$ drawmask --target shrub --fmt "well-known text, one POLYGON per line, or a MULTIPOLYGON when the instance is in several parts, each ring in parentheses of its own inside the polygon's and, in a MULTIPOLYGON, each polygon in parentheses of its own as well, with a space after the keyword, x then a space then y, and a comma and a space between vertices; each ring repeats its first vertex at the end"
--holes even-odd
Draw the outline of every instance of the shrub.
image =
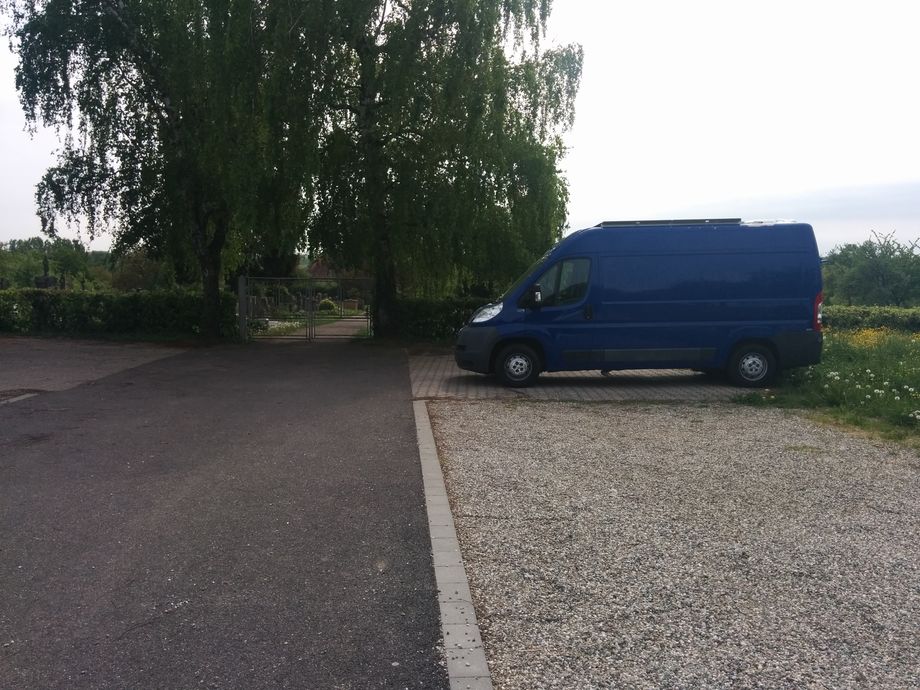
MULTIPOLYGON (((121 293, 84 292, 32 289, 0 290, 0 332, 27 334, 116 334, 188 336, 197 334, 203 309, 203 301, 200 293, 180 290, 121 293)), ((237 333, 236 298, 232 293, 223 293, 221 300, 221 332, 230 337, 237 333)))
POLYGON ((453 339, 458 331, 469 319, 473 312, 484 304, 483 299, 455 298, 434 299, 400 298, 395 305, 394 318, 400 333, 409 338, 413 339, 447 341, 453 339))
POLYGON ((331 299, 325 298, 320 301, 317 307, 317 311, 322 312, 333 312, 337 310, 337 305, 331 299))
POLYGON ((916 332, 920 330, 920 308, 903 308, 884 306, 825 306, 824 311, 825 323, 832 328, 848 330, 864 328, 886 328, 895 330, 916 332))

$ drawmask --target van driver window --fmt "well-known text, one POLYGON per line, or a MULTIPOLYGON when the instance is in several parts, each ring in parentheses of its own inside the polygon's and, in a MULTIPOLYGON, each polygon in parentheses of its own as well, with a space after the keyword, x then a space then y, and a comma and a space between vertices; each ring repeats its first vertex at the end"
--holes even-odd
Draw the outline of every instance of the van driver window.
POLYGON ((558 306, 579 301, 585 295, 588 283, 590 260, 586 258, 564 260, 556 264, 544 273, 537 282, 542 287, 542 306, 558 306))

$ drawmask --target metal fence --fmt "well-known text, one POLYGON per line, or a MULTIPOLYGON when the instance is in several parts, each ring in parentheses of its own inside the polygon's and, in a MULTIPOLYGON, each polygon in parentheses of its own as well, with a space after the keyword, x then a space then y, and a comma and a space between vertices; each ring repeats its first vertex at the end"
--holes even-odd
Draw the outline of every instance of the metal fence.
POLYGON ((306 340, 367 338, 373 335, 371 308, 373 296, 373 281, 369 279, 331 279, 269 278, 240 277, 238 308, 240 331, 244 338, 281 338, 306 340))

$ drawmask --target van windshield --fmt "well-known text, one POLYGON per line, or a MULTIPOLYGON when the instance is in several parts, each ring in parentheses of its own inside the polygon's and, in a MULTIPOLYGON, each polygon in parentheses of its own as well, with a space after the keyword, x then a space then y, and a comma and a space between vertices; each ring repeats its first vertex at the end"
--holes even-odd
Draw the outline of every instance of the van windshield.
POLYGON ((535 271, 537 267, 543 263, 556 246, 554 246, 548 250, 545 254, 535 261, 501 296, 498 301, 503 302, 525 282, 535 271))

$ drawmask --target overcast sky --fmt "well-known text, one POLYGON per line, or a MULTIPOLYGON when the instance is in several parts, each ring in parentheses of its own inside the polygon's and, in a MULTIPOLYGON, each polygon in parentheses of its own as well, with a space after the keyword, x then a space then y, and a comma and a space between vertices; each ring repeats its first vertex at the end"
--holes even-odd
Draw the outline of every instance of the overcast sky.
MULTIPOLYGON (((579 42, 585 49, 585 67, 565 169, 571 189, 569 224, 574 230, 603 220, 734 215, 747 218, 794 218, 813 223, 823 252, 839 243, 867 239, 870 230, 895 233, 903 240, 920 238, 920 91, 916 85, 920 56, 920 3, 915 0, 772 0, 768 2, 697 0, 555 0, 549 38, 552 43, 579 42)), ((0 241, 38 234, 33 187, 50 161, 56 139, 48 133, 28 138, 14 87, 12 58, 3 47, 0 51, 0 145, 4 157, 0 173, 0 241)))
POLYGON ((569 224, 576 229, 607 219, 719 216, 794 218, 813 223, 823 251, 840 242, 865 240, 871 230, 897 233, 903 239, 920 238, 920 92, 916 70, 920 67, 920 1, 807 0, 655 2, 556 0, 550 35, 557 42, 579 42, 585 47, 585 67, 566 167, 571 191, 569 224))

